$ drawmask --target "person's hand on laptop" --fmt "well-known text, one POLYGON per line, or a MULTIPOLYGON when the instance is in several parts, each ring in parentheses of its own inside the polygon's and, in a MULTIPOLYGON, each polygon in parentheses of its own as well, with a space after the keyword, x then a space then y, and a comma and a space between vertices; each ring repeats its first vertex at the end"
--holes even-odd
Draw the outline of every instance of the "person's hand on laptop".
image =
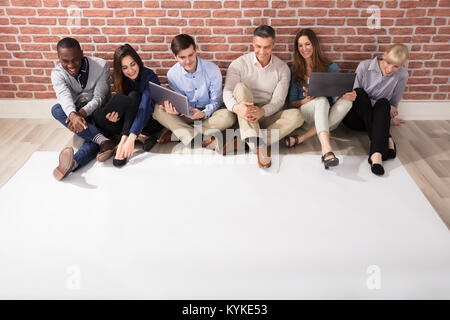
POLYGON ((193 112, 193 114, 191 115, 184 115, 188 118, 193 120, 202 119, 206 116, 205 112, 202 111, 196 108, 190 107, 190 108, 193 112))
POLYGON ((309 96, 308 93, 308 88, 307 88, 303 86, 304 94, 305 98, 301 100, 302 104, 302 105, 307 103, 316 98, 314 97, 316 96, 309 96))
POLYGON ((179 115, 179 113, 176 109, 172 104, 172 103, 167 100, 165 100, 164 103, 164 105, 161 105, 162 108, 166 110, 166 112, 170 114, 179 115))
POLYGON ((352 101, 352 102, 356 100, 357 95, 355 90, 354 90, 350 92, 346 92, 342 97, 347 100, 352 101))
POLYGON ((118 112, 112 112, 107 114, 105 115, 107 116, 105 116, 108 120, 112 122, 116 122, 120 120, 120 118, 118 116, 118 112))

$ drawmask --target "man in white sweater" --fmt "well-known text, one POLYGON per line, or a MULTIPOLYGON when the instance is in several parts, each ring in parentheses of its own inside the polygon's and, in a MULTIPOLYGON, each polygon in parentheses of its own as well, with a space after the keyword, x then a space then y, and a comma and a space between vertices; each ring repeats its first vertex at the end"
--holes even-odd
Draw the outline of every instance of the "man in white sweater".
POLYGON ((303 124, 304 120, 298 109, 291 109, 281 110, 285 104, 290 82, 290 70, 286 63, 272 54, 275 38, 275 32, 273 28, 265 24, 255 29, 253 40, 254 52, 246 54, 233 61, 228 68, 225 83, 223 96, 226 107, 237 115, 240 128, 241 139, 246 141, 252 151, 257 153, 258 165, 262 168, 267 168, 271 166, 270 146, 274 139, 281 139, 303 124), (267 129, 266 137, 261 129, 267 129))
POLYGON ((52 114, 56 120, 83 139, 84 143, 74 155, 73 147, 67 147, 62 150, 59 156, 59 163, 53 172, 55 179, 61 180, 71 172, 83 166, 96 157, 100 161, 104 161, 111 156, 116 145, 112 140, 108 139, 95 127, 90 116, 94 110, 104 104, 110 92, 109 86, 110 80, 109 65, 105 60, 93 57, 85 57, 77 40, 72 38, 64 38, 57 43, 59 65, 52 71, 51 78, 53 87, 57 97, 58 103, 52 107, 52 114))

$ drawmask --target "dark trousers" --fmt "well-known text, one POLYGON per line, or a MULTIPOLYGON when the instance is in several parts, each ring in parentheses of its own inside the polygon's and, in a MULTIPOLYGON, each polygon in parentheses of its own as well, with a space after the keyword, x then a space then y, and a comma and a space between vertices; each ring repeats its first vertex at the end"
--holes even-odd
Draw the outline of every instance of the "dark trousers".
POLYGON ((370 147, 369 156, 376 152, 381 153, 383 160, 387 160, 388 146, 388 139, 390 136, 390 102, 384 98, 377 100, 374 106, 373 106, 367 93, 361 87, 356 89, 357 97, 353 103, 352 107, 343 120, 344 124, 351 129, 365 131, 367 132, 370 140, 370 147))
POLYGON ((135 119, 140 102, 141 97, 139 93, 135 91, 131 91, 128 95, 119 94, 115 94, 111 99, 104 107, 96 109, 93 114, 95 124, 105 136, 111 139, 117 139, 124 135, 128 135, 132 125, 135 119), (118 112, 119 121, 115 122, 109 121, 106 117, 107 113, 118 112))
MULTIPOLYGON (((91 141, 99 132, 93 123, 93 122, 91 117, 86 117, 88 128, 83 131, 75 134, 84 139, 84 143, 74 155, 74 159, 78 164, 77 170, 78 169, 90 162, 93 158, 94 159, 99 151, 99 146, 95 143, 91 141)), ((63 126, 67 127, 66 121, 67 117, 60 104, 57 104, 52 107, 51 112, 54 118, 60 122, 63 126)), ((76 107, 77 111, 81 108, 80 107, 76 107)))
POLYGON ((156 137, 160 131, 164 128, 160 123, 151 116, 150 117, 146 124, 141 133, 149 137, 156 137))

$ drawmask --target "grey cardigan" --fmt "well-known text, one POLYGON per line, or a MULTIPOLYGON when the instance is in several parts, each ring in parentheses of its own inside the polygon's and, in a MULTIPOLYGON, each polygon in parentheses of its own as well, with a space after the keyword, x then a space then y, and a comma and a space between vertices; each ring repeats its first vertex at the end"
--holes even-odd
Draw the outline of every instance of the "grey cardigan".
POLYGON ((89 64, 89 71, 88 80, 85 88, 83 89, 78 81, 72 76, 59 64, 57 66, 51 73, 51 79, 53 87, 57 97, 58 102, 67 116, 69 116, 71 112, 77 112, 76 107, 82 107, 86 112, 88 116, 97 108, 104 104, 110 92, 110 75, 108 63, 103 59, 95 57, 87 57, 89 64))

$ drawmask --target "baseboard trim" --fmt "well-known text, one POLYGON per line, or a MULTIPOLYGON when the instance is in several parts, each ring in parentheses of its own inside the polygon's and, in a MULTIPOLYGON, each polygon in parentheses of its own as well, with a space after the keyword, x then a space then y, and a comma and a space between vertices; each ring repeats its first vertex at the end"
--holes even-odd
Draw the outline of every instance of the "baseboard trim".
POLYGON ((439 101, 419 100, 402 100, 399 104, 399 118, 406 120, 450 120, 450 100, 439 101))
MULTIPOLYGON (((57 102, 56 99, 0 99, 0 118, 51 118, 51 107, 57 102)), ((399 117, 408 120, 450 120, 450 100, 440 101, 416 100, 401 100, 399 107, 399 117)))

